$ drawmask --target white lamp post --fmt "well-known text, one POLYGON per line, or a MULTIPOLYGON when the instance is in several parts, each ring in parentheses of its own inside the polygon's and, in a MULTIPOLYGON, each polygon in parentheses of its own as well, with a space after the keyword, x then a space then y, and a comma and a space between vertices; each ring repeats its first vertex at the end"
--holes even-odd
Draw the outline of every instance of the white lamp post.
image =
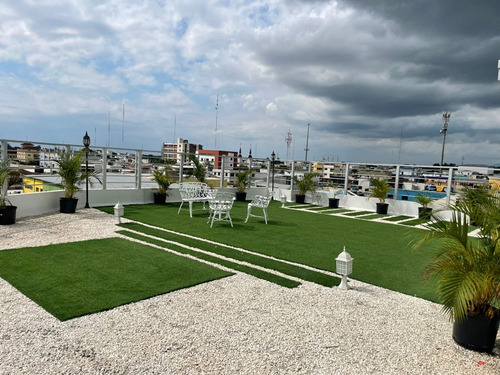
POLYGON ((352 267, 353 259, 350 254, 345 251, 345 245, 343 251, 336 259, 336 273, 342 275, 342 279, 339 288, 345 290, 349 289, 347 282, 347 275, 352 274, 352 267))
POLYGON ((87 130, 86 133, 84 137, 83 138, 83 144, 85 148, 86 160, 85 172, 86 174, 86 201, 85 208, 90 208, 89 204, 88 193, 89 188, 88 187, 89 183, 88 172, 88 157, 90 142, 90 138, 88 135, 87 130))
POLYGON ((121 222, 121 218, 124 214, 124 209, 123 205, 119 202, 114 206, 114 214, 117 219, 117 223, 120 224, 121 222))

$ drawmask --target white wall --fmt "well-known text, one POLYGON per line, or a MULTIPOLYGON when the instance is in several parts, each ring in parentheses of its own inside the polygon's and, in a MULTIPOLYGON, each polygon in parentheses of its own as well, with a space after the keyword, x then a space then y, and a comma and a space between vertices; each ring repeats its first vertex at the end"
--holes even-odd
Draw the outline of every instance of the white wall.
MULTIPOLYGON (((8 195, 11 204, 17 207, 17 218, 40 215, 59 212, 59 198, 63 196, 63 190, 37 193, 8 195)), ((153 189, 115 189, 111 190, 89 190, 89 202, 91 207, 115 205, 119 200, 123 205, 134 204, 148 204, 153 203, 153 189)), ((352 209, 371 211, 375 212, 378 199, 340 194, 336 197, 340 199, 340 207, 352 209)), ((385 201, 389 204, 388 215, 395 215, 418 216, 418 209, 420 205, 416 202, 389 199, 385 201)), ((328 207, 328 198, 333 197, 333 193, 329 192, 318 193, 314 198, 309 192, 306 196, 306 203, 313 203, 328 207)), ((288 202, 295 202, 295 196, 298 192, 282 189, 275 189, 275 199, 282 195, 286 196, 288 202)), ((247 189, 247 200, 251 200, 256 195, 268 195, 268 189, 264 187, 247 189)), ((177 188, 169 189, 169 195, 166 202, 177 203, 181 201, 179 192, 177 188)), ((85 204, 85 191, 81 191, 76 195, 79 200, 77 208, 83 208, 85 204)), ((439 215, 442 219, 449 220, 451 211, 440 211, 439 215)), ((236 188, 226 188, 221 190, 231 192, 236 192, 236 188)), ((432 206, 435 210, 443 207, 432 206)))
MULTIPOLYGON (((41 215, 59 212, 59 199, 64 196, 63 191, 50 191, 46 192, 23 194, 17 194, 9 195, 8 198, 12 204, 17 207, 16 218, 41 215)), ((111 190, 89 190, 89 206, 94 207, 114 205, 119 202, 124 205, 133 204, 146 204, 153 203, 153 189, 113 189, 111 190)), ((266 195, 268 189, 264 188, 251 188, 247 190, 247 200, 251 200, 256 195, 266 195)), ((170 189, 167 202, 177 203, 181 201, 178 189, 170 189)), ((77 209, 84 208, 86 199, 85 191, 81 191, 75 196, 79 199, 77 209)), ((236 192, 235 188, 222 189, 223 191, 236 192)))

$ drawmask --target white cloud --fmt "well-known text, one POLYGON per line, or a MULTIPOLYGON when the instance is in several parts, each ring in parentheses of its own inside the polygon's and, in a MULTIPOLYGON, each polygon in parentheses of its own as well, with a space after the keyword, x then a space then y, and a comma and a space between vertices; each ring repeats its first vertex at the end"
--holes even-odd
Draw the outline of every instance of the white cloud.
MULTIPOLYGON (((128 122, 136 129, 142 144, 156 145, 163 134, 173 134, 172 123, 175 115, 178 119, 177 137, 212 140, 215 120, 215 96, 219 94, 219 135, 226 148, 238 149, 240 143, 258 144, 263 155, 273 149, 284 156, 286 132, 290 129, 297 139, 305 136, 305 125, 310 122, 312 134, 310 146, 319 155, 336 154, 341 159, 362 159, 361 155, 387 162, 399 147, 400 128, 404 130, 404 142, 408 156, 419 158, 418 150, 426 142, 439 148, 439 112, 452 109, 453 115, 450 130, 450 157, 458 158, 461 152, 480 156, 476 148, 466 146, 466 139, 473 140, 487 153, 495 154, 484 139, 492 146, 497 137, 492 131, 499 116, 492 98, 500 98, 497 87, 476 78, 478 68, 498 44, 494 39, 483 38, 480 43, 469 43, 475 36, 471 28, 467 40, 443 32, 429 37, 424 28, 407 30, 399 18, 383 11, 366 10, 349 2, 264 0, 223 2, 212 0, 135 2, 122 0, 37 2, 20 0, 0 4, 0 63, 2 67, 0 94, 0 124, 25 121, 27 128, 34 117, 51 122, 57 117, 76 114, 100 120, 110 109, 118 119, 121 105, 126 102, 128 122)), ((7 137, 19 138, 15 128, 8 128, 7 137)))

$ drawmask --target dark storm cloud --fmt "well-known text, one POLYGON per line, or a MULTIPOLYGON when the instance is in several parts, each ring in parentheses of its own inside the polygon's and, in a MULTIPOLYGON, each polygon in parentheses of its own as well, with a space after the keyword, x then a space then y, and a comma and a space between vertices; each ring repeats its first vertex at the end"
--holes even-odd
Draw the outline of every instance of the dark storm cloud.
POLYGON ((409 1, 395 0, 379 0, 375 1, 357 0, 344 0, 339 3, 344 6, 353 7, 359 10, 364 10, 386 19, 396 22, 403 33, 414 33, 427 36, 440 35, 445 35, 455 38, 477 38, 486 39, 498 36, 499 27, 498 20, 498 14, 500 14, 500 2, 496 0, 482 0, 478 1, 462 0, 413 0, 409 1))
MULTIPOLYGON (((255 48, 258 58, 272 69, 277 79, 295 91, 310 96, 326 99, 337 107, 331 114, 332 121, 318 126, 325 130, 345 134, 352 133, 359 137, 377 139, 399 137, 399 129, 406 127, 407 116, 436 117, 436 124, 440 121, 439 114, 444 110, 455 112, 467 107, 483 109, 496 108, 500 102, 500 88, 496 82, 497 60, 500 56, 500 24, 497 20, 500 13, 500 1, 367 1, 348 0, 339 3, 346 12, 345 18, 303 20, 285 33, 278 32, 255 48), (338 115, 357 116, 356 122, 340 120, 338 115), (384 120, 393 120, 389 125, 384 120)), ((405 136, 414 138, 427 137, 436 138, 435 129, 420 125, 419 129, 409 130, 405 136)), ((462 118, 460 131, 473 137, 476 133, 462 118)))
POLYGON ((413 35, 419 38, 435 40, 439 42, 438 48, 425 51, 417 51, 411 56, 411 60, 422 67, 419 76, 435 79, 446 78, 454 81, 473 82, 491 82, 496 66, 495 62, 500 57, 500 25, 497 18, 500 13, 500 2, 495 0, 476 1, 462 0, 442 0, 438 1, 428 0, 406 1, 389 0, 375 1, 347 0, 340 3, 346 6, 352 6, 359 11, 366 11, 377 17, 394 22, 397 26, 400 33, 406 35, 413 35))

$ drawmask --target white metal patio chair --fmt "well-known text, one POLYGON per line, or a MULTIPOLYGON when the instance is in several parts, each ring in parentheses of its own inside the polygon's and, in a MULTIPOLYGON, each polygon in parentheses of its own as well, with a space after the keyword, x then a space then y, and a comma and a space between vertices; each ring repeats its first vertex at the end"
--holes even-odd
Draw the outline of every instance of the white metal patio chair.
POLYGON ((231 227, 233 227, 232 220, 230 214, 235 198, 233 193, 225 193, 217 192, 213 198, 209 200, 209 217, 207 223, 211 223, 210 227, 214 227, 213 226, 214 221, 226 221, 230 223, 231 227))
POLYGON ((272 197, 271 196, 265 197, 267 196, 256 195, 253 199, 248 205, 247 212, 247 216, 245 222, 246 223, 251 215, 253 217, 264 218, 266 225, 268 217, 267 212, 267 208, 269 204, 272 197), (263 209, 263 216, 261 215, 256 215, 251 213, 253 207, 263 209))

